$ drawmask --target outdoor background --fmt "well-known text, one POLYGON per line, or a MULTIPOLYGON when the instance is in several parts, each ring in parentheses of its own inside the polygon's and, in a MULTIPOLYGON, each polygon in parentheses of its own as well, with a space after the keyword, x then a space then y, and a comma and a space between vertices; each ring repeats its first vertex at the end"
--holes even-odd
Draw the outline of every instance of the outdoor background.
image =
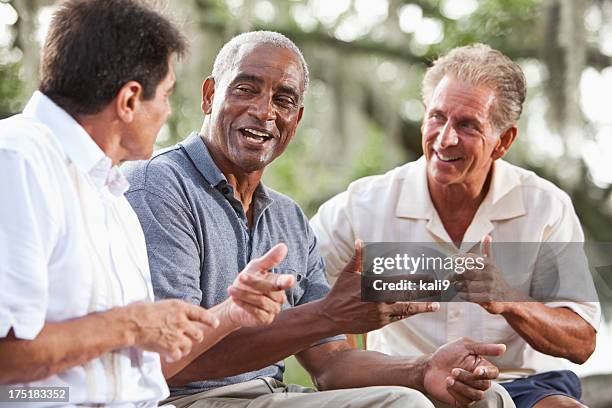
MULTIPOLYGON (((213 59, 223 43, 237 33, 261 28, 285 33, 301 48, 310 67, 311 83, 305 102, 305 113, 296 137, 285 153, 267 171, 264 182, 297 200, 311 217, 322 202, 346 188, 350 181, 366 175, 381 173, 421 155, 419 126, 424 111, 420 99, 420 82, 427 65, 438 55, 454 47, 477 42, 487 43, 522 64, 529 87, 518 138, 507 159, 539 174, 569 192, 589 241, 612 242, 612 112, 608 99, 612 93, 612 0, 303 0, 172 0, 158 3, 182 25, 192 45, 189 56, 177 64, 178 87, 172 99, 174 114, 158 136, 158 147, 173 144, 201 127, 200 85, 211 70, 213 59)), ((39 51, 55 2, 50 0, 0 0, 0 119, 19 112, 37 85, 39 51)), ((612 290, 612 271, 608 268, 596 280, 607 322, 600 331, 596 353, 585 366, 575 368, 582 376, 588 400, 593 407, 612 406, 612 377, 597 374, 612 372, 612 290)), ((308 377, 291 358, 286 380, 308 384, 308 377)))

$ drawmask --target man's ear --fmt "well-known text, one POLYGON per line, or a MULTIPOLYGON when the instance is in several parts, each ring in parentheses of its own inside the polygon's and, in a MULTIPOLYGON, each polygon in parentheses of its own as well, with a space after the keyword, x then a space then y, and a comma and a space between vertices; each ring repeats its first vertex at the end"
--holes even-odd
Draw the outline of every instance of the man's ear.
POLYGON ((497 145, 493 151, 492 155, 493 161, 502 158, 508 151, 514 142, 518 133, 518 129, 516 125, 513 125, 501 133, 499 140, 497 145))
POLYGON ((134 114, 139 107, 142 98, 143 90, 142 85, 135 81, 129 81, 120 89, 115 99, 116 111, 119 118, 124 122, 128 123, 132 122, 134 118, 134 114))
POLYGON ((299 108, 297 122, 298 125, 301 120, 303 115, 304 107, 302 104, 299 108))
POLYGON ((203 113, 207 115, 211 113, 215 90, 215 81, 212 76, 207 77, 202 86, 202 97, 201 108, 203 113))

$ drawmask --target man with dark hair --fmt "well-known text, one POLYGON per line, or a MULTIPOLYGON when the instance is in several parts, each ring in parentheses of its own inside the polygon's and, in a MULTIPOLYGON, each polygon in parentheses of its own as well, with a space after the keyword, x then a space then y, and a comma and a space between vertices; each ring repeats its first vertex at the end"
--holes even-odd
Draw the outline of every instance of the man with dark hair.
POLYGON ((41 60, 41 70, 40 91, 69 113, 81 115, 98 113, 112 101, 124 84, 130 81, 138 82, 142 87, 142 100, 154 99, 157 86, 169 72, 168 58, 172 53, 182 58, 188 47, 183 36, 173 24, 154 10, 144 6, 140 1, 106 0, 93 2, 75 1, 64 3, 57 12, 53 24, 49 29, 41 60))
MULTIPOLYGON (((0 122, 0 280, 3 293, 0 297, 0 383, 31 387, 68 387, 51 394, 37 390, 24 396, 39 399, 28 406, 48 405, 50 396, 57 402, 91 406, 154 406, 169 393, 163 375, 171 376, 226 335, 243 326, 270 324, 285 299, 284 290, 292 285, 295 278, 268 272, 285 257, 287 249, 282 243, 248 265, 229 286, 231 298, 219 297, 219 304, 208 310, 176 299, 154 303, 144 237, 138 219, 123 195, 129 185, 116 165, 125 161, 150 157, 157 132, 170 114, 169 98, 175 83, 171 57, 182 54, 187 46, 181 34, 162 15, 134 0, 74 0, 63 3, 53 18, 43 52, 41 68, 42 83, 21 114, 0 122), (164 357, 163 374, 159 354, 164 357)), ((10 387, 0 388, 2 397, 21 402, 23 396, 10 387)))
POLYGON ((405 358, 352 349, 342 334, 366 332, 419 313, 434 312, 440 307, 435 303, 386 303, 360 302, 360 247, 334 287, 330 290, 316 240, 305 216, 295 201, 261 184, 263 171, 291 142, 303 113, 303 96, 308 83, 308 69, 301 52, 289 39, 278 33, 260 31, 241 34, 226 43, 217 56, 212 73, 203 84, 202 108, 205 118, 200 133, 194 133, 181 143, 156 155, 151 160, 129 164, 125 170, 132 184, 126 196, 138 215, 145 232, 155 295, 159 298, 178 298, 207 308, 219 301, 238 270, 254 257, 264 253, 277 241, 288 243, 288 254, 277 270, 294 275, 297 283, 287 294, 288 303, 273 324, 265 328, 251 328, 238 330, 169 378, 174 396, 168 401, 178 407, 314 407, 431 407, 432 403, 423 393, 444 402, 467 405, 479 400, 480 405, 497 406, 507 396, 500 387, 490 390, 490 380, 497 376, 497 369, 481 356, 502 354, 505 346, 458 339, 421 358, 405 358), (309 372, 321 392, 296 385, 282 383, 283 359, 294 354, 309 372), (452 373, 453 368, 464 369, 461 380, 452 373))

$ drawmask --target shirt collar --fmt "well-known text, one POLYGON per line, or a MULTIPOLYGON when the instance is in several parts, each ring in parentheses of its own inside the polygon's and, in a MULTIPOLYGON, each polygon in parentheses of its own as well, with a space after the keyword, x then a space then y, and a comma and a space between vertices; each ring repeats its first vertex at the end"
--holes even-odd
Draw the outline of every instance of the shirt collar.
POLYGON ((206 180, 212 187, 216 187, 223 183, 227 183, 227 179, 213 160, 202 138, 197 132, 193 132, 190 136, 179 144, 183 147, 190 158, 198 170, 206 180))
MULTIPOLYGON (((197 132, 193 132, 190 136, 179 144, 184 148, 187 154, 198 170, 210 185, 210 186, 219 190, 223 193, 230 202, 235 201, 236 207, 243 207, 238 206, 239 202, 233 198, 233 189, 222 172, 212 158, 208 149, 202 138, 197 132)), ((258 200, 254 200, 255 210, 255 225, 261 214, 274 202, 270 195, 267 187, 261 181, 253 194, 258 200)))
MULTIPOLYGON (((490 188, 478 211, 477 215, 482 215, 491 220, 497 220, 508 219, 523 215, 526 213, 520 188, 521 182, 520 177, 510 164, 502 160, 496 160, 493 164, 493 173, 490 188)), ((414 164, 408 167, 403 176, 404 180, 400 193, 396 209, 396 216, 402 218, 433 219, 434 209, 427 183, 427 163, 425 157, 421 156, 414 164)))
POLYGON ((40 91, 35 91, 23 111, 24 116, 35 118, 49 128, 52 136, 60 145, 70 161, 74 164, 79 171, 88 175, 96 187, 108 186, 110 193, 118 196, 127 191, 129 184, 117 166, 112 166, 112 161, 100 148, 80 124, 69 114, 40 91))

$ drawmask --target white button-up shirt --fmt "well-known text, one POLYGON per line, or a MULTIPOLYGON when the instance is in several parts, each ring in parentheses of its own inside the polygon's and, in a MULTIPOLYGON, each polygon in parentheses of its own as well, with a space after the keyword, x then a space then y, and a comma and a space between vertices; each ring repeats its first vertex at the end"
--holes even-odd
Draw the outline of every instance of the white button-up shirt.
MULTIPOLYGON (((492 236, 494 242, 548 242, 553 243, 584 242, 584 237, 569 196, 551 183, 530 172, 500 160, 495 161, 490 189, 465 233, 462 248, 455 248, 431 200, 427 184, 425 157, 407 164, 382 175, 363 178, 351 184, 347 190, 323 204, 311 222, 318 239, 319 248, 326 262, 328 278, 334 281, 354 252, 355 238, 368 242, 433 242, 454 248, 459 252, 474 252, 473 246, 487 234, 492 236)), ((537 352, 511 328, 502 316, 489 314, 479 304, 463 302, 442 303, 439 312, 413 316, 368 334, 367 348, 389 354, 416 356, 435 351, 439 346, 462 336, 468 336, 476 340, 505 343, 508 349, 502 357, 490 359, 501 369, 500 379, 509 379, 541 372, 566 368, 570 362, 537 352)), ((574 311, 597 330, 602 312, 596 298, 592 282, 582 279, 588 293, 592 293, 594 297, 580 301, 558 301, 545 303, 552 307, 567 307, 574 311)))
MULTIPOLYGON (((22 114, 0 121, 0 286, 0 337, 5 337, 11 328, 18 339, 34 339, 47 322, 59 322, 139 301, 153 300, 144 236, 138 219, 123 194, 128 188, 127 180, 81 126, 68 114, 40 92, 35 92, 22 114)), ((20 385, 31 386, 69 386, 70 404, 101 404, 113 406, 156 406, 158 401, 168 396, 168 391, 162 372, 158 354, 133 348, 114 350, 91 361, 44 380, 20 385)), ((95 331, 82 336, 97 336, 95 331)))

